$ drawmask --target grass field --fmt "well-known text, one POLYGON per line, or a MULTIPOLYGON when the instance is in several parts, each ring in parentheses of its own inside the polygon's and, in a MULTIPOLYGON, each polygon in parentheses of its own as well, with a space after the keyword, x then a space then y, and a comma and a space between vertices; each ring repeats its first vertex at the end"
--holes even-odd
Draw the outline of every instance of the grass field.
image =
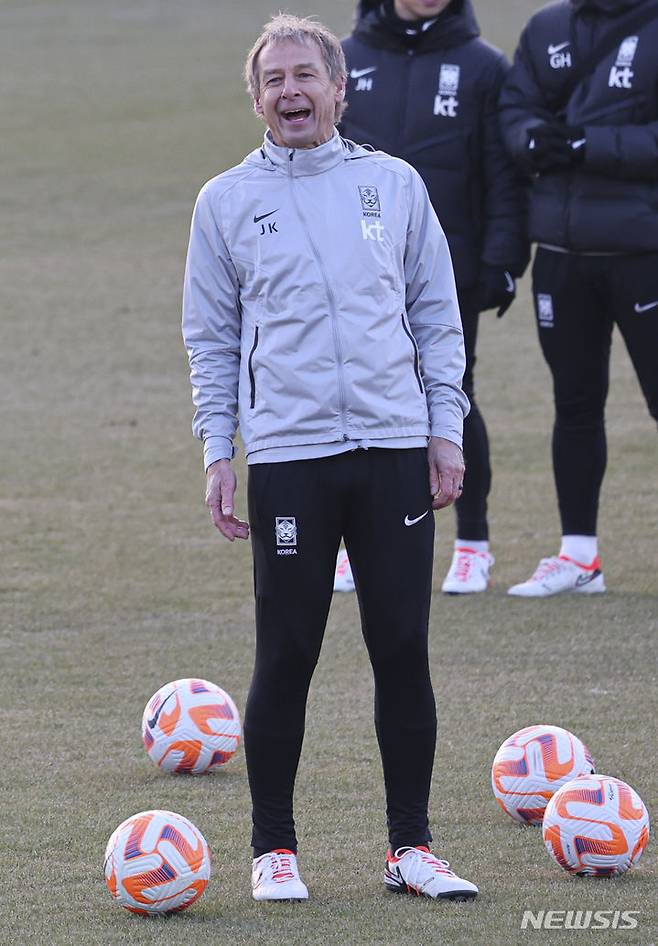
MULTIPOLYGON (((472 600, 443 599, 438 592, 454 539, 452 512, 439 513, 431 654, 441 725, 432 804, 436 846, 481 887, 481 897, 470 906, 385 897, 380 883, 385 840, 380 766, 371 722, 372 687, 353 595, 336 598, 310 700, 307 735, 296 796, 304 875, 313 895, 307 905, 256 905, 249 895, 249 803, 243 753, 217 775, 196 779, 164 777, 142 750, 139 726, 143 705, 155 689, 172 678, 199 674, 220 683, 243 709, 254 655, 249 547, 223 544, 204 510, 200 446, 190 437, 191 403, 179 323, 180 288, 191 206, 202 182, 239 160, 262 134, 240 84, 244 52, 275 5, 263 0, 233 5, 226 0, 4 0, 0 7, 2 226, 3 345, 0 349, 0 639, 2 746, 0 845, 0 942, 10 944, 328 944, 445 944, 588 943, 648 946, 658 940, 655 838, 637 869, 618 881, 592 882, 569 878, 548 859, 538 832, 517 828, 497 810, 489 785, 489 764, 501 740, 524 724, 547 721, 574 729, 590 747, 601 771, 630 780, 655 816, 658 806, 655 772, 658 614, 655 432, 617 335, 609 410, 609 459, 600 530, 609 595, 534 601, 510 600, 504 590, 557 548, 559 528, 548 461, 551 414, 548 377, 535 340, 527 282, 505 320, 483 319, 478 368, 479 395, 492 440, 495 480, 491 503, 495 587, 472 600), (101 876, 104 843, 120 820, 150 806, 178 810, 200 826, 214 853, 214 876, 203 900, 172 920, 141 920, 112 905, 101 876), (519 930, 523 909, 639 910, 637 930, 590 933, 519 930)), ((524 18, 541 4, 527 0, 479 0, 484 33, 511 53, 524 18)), ((321 14, 340 34, 351 24, 352 0, 303 0, 290 9, 321 14)))

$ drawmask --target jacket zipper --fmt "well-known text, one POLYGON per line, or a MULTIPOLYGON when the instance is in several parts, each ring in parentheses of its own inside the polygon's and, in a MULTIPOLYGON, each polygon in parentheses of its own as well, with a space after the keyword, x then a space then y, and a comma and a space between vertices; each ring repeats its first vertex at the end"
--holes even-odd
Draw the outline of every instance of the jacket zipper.
POLYGON ((343 440, 349 439, 345 429, 346 401, 344 378, 342 366, 343 362, 342 349, 339 336, 335 297, 321 262, 321 258, 305 219, 300 210, 295 191, 292 164, 295 152, 291 151, 289 157, 289 179, 292 202, 307 238, 323 281, 330 311, 338 380, 339 404, 343 440))
POLYGON ((410 77, 413 66, 414 52, 410 48, 404 60, 401 94, 399 98, 398 120, 393 141, 396 149, 395 154, 406 153, 408 143, 402 134, 404 128, 409 105, 408 99, 409 95, 410 77))
POLYGON ((412 344, 414 356, 414 370, 421 394, 425 394, 420 369, 420 358, 418 349, 415 338, 407 326, 405 320, 403 312, 401 315, 401 321, 403 330, 412 344))
POLYGON ((255 396, 256 392, 255 383, 255 377, 253 367, 253 357, 258 344, 259 332, 259 327, 255 325, 254 339, 253 344, 248 357, 248 370, 250 382, 250 406, 252 410, 255 406, 255 396))

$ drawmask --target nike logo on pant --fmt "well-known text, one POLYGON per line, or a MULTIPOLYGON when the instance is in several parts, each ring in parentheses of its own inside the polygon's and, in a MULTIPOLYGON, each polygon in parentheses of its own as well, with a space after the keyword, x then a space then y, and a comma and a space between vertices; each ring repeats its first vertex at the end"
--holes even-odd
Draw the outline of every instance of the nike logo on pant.
POLYGON ((424 518, 429 514, 429 510, 426 510, 424 513, 417 517, 412 519, 406 514, 404 521, 405 526, 411 526, 422 520, 424 518))
POLYGON ((635 312, 639 314, 654 308, 658 306, 658 300, 656 300, 646 304, 642 304, 636 303, 634 307, 635 312))

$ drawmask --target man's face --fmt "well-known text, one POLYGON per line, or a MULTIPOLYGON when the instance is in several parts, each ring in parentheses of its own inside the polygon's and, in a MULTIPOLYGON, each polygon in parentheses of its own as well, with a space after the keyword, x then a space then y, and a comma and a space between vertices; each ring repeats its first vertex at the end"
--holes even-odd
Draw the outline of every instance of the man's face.
POLYGON ((345 92, 344 80, 331 81, 319 47, 315 42, 302 43, 286 40, 265 47, 258 56, 259 94, 255 101, 255 110, 265 121, 277 145, 293 148, 312 148, 328 140, 333 135, 336 103, 343 100, 345 92))
POLYGON ((437 16, 448 7, 452 0, 394 0, 395 11, 401 19, 412 20, 427 18, 437 16))

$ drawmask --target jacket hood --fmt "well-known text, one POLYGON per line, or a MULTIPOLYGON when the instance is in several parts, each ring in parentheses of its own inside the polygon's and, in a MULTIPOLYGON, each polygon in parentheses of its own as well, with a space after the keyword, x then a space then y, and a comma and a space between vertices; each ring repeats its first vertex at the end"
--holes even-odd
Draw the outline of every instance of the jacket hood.
POLYGON ((589 11, 603 13, 601 14, 612 16, 624 14, 628 11, 645 3, 645 0, 570 0, 576 12, 584 12, 589 11))
POLYGON ((455 46, 477 37, 481 33, 470 0, 453 0, 445 10, 435 18, 415 21, 402 20, 395 14, 393 0, 384 0, 377 4, 362 0, 357 9, 358 21, 353 34, 357 38, 374 47, 395 50, 412 50, 426 52, 455 46))

